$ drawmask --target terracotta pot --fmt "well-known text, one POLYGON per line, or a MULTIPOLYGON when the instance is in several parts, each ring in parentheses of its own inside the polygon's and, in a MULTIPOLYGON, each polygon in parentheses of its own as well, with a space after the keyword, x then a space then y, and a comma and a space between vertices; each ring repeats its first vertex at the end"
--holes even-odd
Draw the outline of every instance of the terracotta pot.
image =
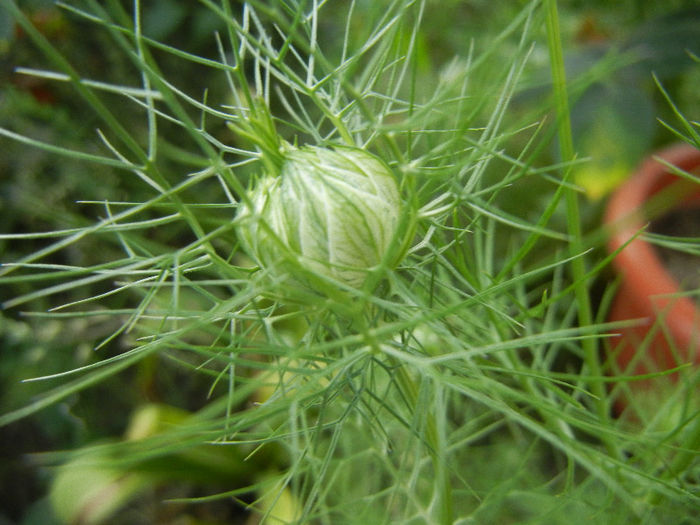
MULTIPOLYGON (((700 364, 700 312, 697 305, 691 298, 683 297, 679 284, 666 268, 656 248, 638 236, 639 232, 648 225, 653 213, 650 209, 671 205, 675 208, 700 206, 700 184, 694 184, 671 173, 665 165, 654 159, 659 158, 688 172, 697 171, 700 166, 700 151, 683 143, 663 150, 643 163, 638 170, 611 198, 605 216, 605 223, 610 229, 609 250, 613 252, 622 248, 613 261, 614 267, 621 277, 621 284, 609 316, 609 321, 640 320, 635 326, 620 330, 621 337, 613 342, 612 347, 619 370, 626 375, 648 373, 673 368, 685 363, 700 364)), ((631 390, 653 388, 651 382, 630 382, 631 390)), ((618 400, 618 408, 624 408, 625 400, 618 400)))

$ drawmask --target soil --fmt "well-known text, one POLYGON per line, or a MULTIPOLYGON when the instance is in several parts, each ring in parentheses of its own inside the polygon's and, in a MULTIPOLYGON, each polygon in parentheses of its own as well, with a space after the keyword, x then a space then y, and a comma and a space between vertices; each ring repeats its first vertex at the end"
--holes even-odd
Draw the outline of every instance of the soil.
MULTIPOLYGON (((700 289, 700 256, 697 255, 699 244, 688 244, 688 251, 681 251, 658 245, 654 245, 669 272, 680 284, 682 289, 687 291, 700 289)), ((676 237, 700 239, 700 207, 676 209, 651 222, 651 229, 653 233, 676 237)))

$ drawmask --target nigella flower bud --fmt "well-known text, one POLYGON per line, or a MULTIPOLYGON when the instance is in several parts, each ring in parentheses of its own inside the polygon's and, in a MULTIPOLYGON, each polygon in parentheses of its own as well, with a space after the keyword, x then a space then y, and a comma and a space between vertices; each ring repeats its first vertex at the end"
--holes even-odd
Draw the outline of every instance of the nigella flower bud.
POLYGON ((309 271, 322 276, 330 277, 356 288, 363 286, 369 270, 381 262, 390 246, 400 221, 401 201, 395 177, 387 165, 374 156, 361 149, 346 147, 325 148, 321 147, 305 147, 298 149, 290 147, 285 153, 279 176, 266 175, 256 183, 249 194, 250 206, 242 203, 238 215, 240 239, 245 250, 259 265, 275 274, 286 273, 301 282, 308 282, 308 278, 301 274, 309 271))

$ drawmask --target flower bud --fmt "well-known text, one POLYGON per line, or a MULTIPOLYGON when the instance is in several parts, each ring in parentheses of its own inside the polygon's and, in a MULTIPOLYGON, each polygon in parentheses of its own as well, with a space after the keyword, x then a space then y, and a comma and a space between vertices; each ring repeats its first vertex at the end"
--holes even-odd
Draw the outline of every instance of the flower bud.
POLYGON ((304 147, 299 149, 290 148, 285 153, 279 176, 268 175, 257 181, 249 195, 250 206, 242 203, 238 215, 238 233, 244 249, 259 265, 275 274, 287 273, 300 282, 309 282, 302 274, 308 271, 337 280, 356 288, 361 287, 366 280, 368 271, 381 262, 394 237, 400 219, 401 201, 395 177, 387 165, 372 155, 358 148, 338 147, 333 149, 318 147, 304 147))

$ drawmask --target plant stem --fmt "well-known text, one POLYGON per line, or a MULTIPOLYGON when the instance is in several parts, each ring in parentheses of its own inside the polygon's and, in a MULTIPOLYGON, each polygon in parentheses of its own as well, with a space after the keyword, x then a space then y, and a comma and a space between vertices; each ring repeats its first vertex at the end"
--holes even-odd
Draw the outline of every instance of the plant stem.
MULTIPOLYGON (((556 0, 544 0, 547 33, 554 97, 556 109, 560 153, 562 162, 567 163, 575 159, 567 90, 567 84, 559 25, 558 9, 556 0)), ((595 398, 596 411, 600 420, 605 422, 609 417, 609 411, 599 358, 597 345, 594 339, 583 339, 582 344, 585 364, 593 378, 590 383, 591 390, 595 398)), ((593 319, 590 299, 586 282, 586 259, 580 255, 571 259, 571 270, 577 307, 579 327, 591 326, 593 319)), ((565 191, 566 212, 571 254, 575 255, 583 253, 585 248, 583 241, 577 193, 575 189, 567 187, 565 191)), ((617 448, 611 439, 603 437, 610 452, 617 457, 617 448)), ((567 169, 563 179, 568 178, 571 169, 567 169)))
MULTIPOLYGON (((437 492, 439 499, 439 514, 438 523, 445 525, 451 525, 454 521, 452 495, 452 490, 448 469, 445 464, 446 460, 441 451, 445 448, 440 446, 442 441, 438 431, 435 413, 426 414, 426 424, 425 435, 426 443, 432 458, 437 492)), ((416 407, 418 400, 418 388, 414 380, 407 371, 404 363, 397 362, 397 380, 402 392, 412 407, 416 407)))
MULTIPOLYGON (((439 513, 437 522, 441 525, 452 525, 454 521, 453 501, 449 470, 446 466, 446 457, 441 451, 446 450, 438 430, 436 412, 426 414, 425 431, 425 442, 432 459, 436 492, 439 499, 438 508, 439 513)), ((401 393, 405 398, 411 410, 415 413, 418 409, 419 389, 413 377, 408 373, 405 363, 395 358, 391 358, 396 370, 396 380, 401 393)), ((366 319, 363 314, 365 308, 361 307, 355 310, 354 323, 365 342, 377 354, 381 353, 378 341, 369 329, 366 319)))

